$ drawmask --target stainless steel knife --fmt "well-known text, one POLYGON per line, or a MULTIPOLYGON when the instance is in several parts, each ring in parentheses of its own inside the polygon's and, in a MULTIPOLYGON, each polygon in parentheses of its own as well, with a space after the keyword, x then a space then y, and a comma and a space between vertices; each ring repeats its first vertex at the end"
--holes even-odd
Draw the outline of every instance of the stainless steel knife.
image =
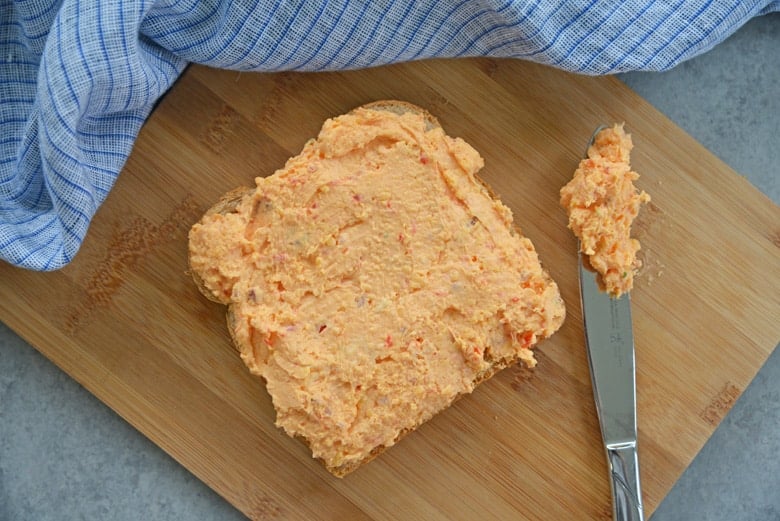
MULTIPOLYGON (((635 360, 630 298, 627 292, 618 298, 613 298, 599 288, 596 275, 583 264, 582 254, 578 254, 579 264, 580 293, 590 371, 596 407, 607 458, 613 505, 613 520, 618 521, 643 521, 643 515, 637 446, 635 360)), ((594 134, 594 139, 601 127, 594 134)))

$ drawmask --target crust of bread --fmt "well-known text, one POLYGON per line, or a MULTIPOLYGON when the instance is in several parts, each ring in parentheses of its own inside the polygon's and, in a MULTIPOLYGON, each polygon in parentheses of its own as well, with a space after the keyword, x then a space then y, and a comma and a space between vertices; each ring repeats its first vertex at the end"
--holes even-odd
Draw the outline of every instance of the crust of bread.
POLYGON ((381 110, 391 112, 398 114, 413 113, 422 115, 427 124, 426 129, 429 130, 433 128, 440 128, 441 126, 437 118, 424 109, 411 103, 397 100, 381 100, 362 105, 359 109, 381 110))
MULTIPOLYGON (((411 112, 424 115, 428 129, 441 127, 439 121, 423 108, 407 102, 394 100, 382 100, 363 105, 357 108, 377 110, 384 110, 400 114, 411 112)), ((232 190, 225 195, 205 213, 204 217, 216 213, 228 214, 235 211, 242 199, 253 194, 255 189, 243 187, 232 190)), ((240 347, 235 336, 236 318, 233 305, 223 302, 214 295, 206 286, 195 270, 190 269, 195 283, 202 294, 212 301, 228 304, 227 315, 227 325, 235 348, 240 352, 240 347)), ((372 450, 368 456, 361 460, 334 467, 325 465, 328 471, 336 477, 342 477, 355 470, 362 465, 374 459, 388 448, 384 445, 380 445, 372 450)), ((477 376, 474 381, 474 386, 489 379, 498 372, 519 362, 522 358, 518 357, 491 360, 488 368, 477 376)), ((498 197, 489 185, 480 177, 474 176, 485 189, 492 199, 497 201, 498 197)), ((409 433, 420 427, 421 423, 411 428, 405 429, 396 437, 393 444, 399 441, 409 433)), ((513 233, 522 234, 520 228, 513 224, 513 233)), ((456 395, 450 406, 466 394, 456 395)), ((308 441, 304 437, 298 436, 300 440, 308 446, 308 441)), ((551 281, 549 274, 545 273, 549 283, 551 281)))

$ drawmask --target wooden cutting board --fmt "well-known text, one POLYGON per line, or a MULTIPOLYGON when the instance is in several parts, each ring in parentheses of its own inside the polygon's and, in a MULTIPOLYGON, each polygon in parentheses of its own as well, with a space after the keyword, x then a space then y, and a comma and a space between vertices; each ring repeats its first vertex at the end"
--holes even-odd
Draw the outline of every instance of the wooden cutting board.
POLYGON ((530 63, 481 59, 424 62, 353 72, 313 74, 247 74, 190 67, 149 119, 119 180, 96 217, 83 248, 71 265, 55 273, 33 273, 0 265, 0 319, 242 511, 253 519, 532 519, 610 519, 610 500, 606 469, 590 387, 577 289, 575 243, 558 202, 558 190, 570 177, 595 126, 624 120, 634 139, 633 166, 642 176, 637 184, 654 198, 635 225, 646 264, 633 295, 637 361, 639 443, 646 510, 652 512, 719 423, 780 339, 780 209, 616 79, 574 76, 530 63), (340 481, 324 471, 302 444, 273 427, 274 413, 262 382, 248 374, 230 344, 222 307, 200 297, 186 270, 187 230, 222 193, 273 172, 317 133, 324 119, 369 101, 389 98, 406 100, 428 108, 451 135, 463 137, 481 152, 487 163, 482 175, 510 208, 560 287, 569 313, 563 329, 539 347, 537 369, 508 368, 366 466, 340 481))

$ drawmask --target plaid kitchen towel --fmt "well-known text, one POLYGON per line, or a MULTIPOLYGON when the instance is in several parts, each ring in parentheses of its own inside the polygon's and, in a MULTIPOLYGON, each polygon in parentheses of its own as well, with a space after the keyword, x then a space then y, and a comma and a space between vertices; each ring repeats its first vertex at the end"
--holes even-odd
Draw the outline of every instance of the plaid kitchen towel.
POLYGON ((531 60, 578 73, 603 74, 635 70, 664 70, 713 47, 754 16, 780 10, 780 0, 571 0, 567 1, 431 0, 112 0, 0 0, 0 259, 33 270, 53 270, 68 264, 77 252, 95 212, 108 194, 156 100, 169 88, 190 61, 228 69, 265 71, 350 69, 435 57, 495 56, 531 60))

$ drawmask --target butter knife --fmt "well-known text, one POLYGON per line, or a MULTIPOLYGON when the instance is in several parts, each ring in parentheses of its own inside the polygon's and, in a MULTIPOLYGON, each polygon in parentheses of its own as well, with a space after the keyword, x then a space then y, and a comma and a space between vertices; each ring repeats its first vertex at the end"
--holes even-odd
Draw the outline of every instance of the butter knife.
MULTIPOLYGON (((614 521, 643 521, 643 515, 637 446, 635 360, 630 300, 629 293, 624 293, 618 298, 613 298, 599 288, 596 274, 584 266, 582 254, 578 254, 579 262, 580 296, 583 315, 586 344, 595 402, 609 469, 614 521)), ((604 127, 600 127, 594 134, 593 138, 604 127)))

